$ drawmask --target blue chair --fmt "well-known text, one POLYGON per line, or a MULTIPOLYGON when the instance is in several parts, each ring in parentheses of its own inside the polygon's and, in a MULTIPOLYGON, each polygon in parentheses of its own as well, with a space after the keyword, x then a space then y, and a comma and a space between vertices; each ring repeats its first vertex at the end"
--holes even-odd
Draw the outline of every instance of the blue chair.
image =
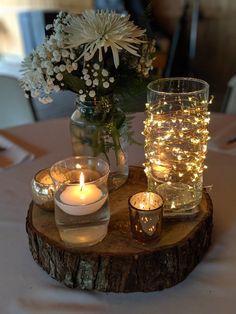
POLYGON ((32 107, 31 98, 27 99, 24 94, 24 92, 20 86, 17 78, 9 76, 4 75, 0 75, 0 129, 30 123, 37 121, 37 116, 33 106, 32 107))
POLYGON ((236 114, 236 75, 235 75, 228 81, 227 88, 224 98, 221 111, 227 113, 232 114, 236 114))

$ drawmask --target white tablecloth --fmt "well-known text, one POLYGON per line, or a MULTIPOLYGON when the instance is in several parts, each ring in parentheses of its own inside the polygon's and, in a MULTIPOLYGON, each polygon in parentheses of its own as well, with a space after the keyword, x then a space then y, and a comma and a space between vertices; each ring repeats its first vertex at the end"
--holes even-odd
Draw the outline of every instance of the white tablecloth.
MULTIPOLYGON (((0 174, 0 303, 0 314, 36 314, 40 313, 51 314, 79 314, 102 313, 109 314, 122 313, 149 314, 154 313, 209 314, 213 313, 236 314, 236 308, 236 182, 236 144, 225 148, 223 144, 231 136, 236 135, 236 116, 228 116, 213 114, 211 123, 212 137, 207 162, 209 168, 205 175, 205 185, 213 184, 213 188, 210 193, 214 204, 214 228, 212 245, 202 261, 184 281, 174 287, 159 292, 122 294, 91 292, 83 292, 67 288, 49 277, 34 261, 29 250, 27 237, 25 229, 25 219, 31 198, 30 189, 30 182, 34 174, 39 170, 50 165, 54 162, 71 154, 71 149, 69 135, 68 120, 62 119, 38 123, 5 130, 3 134, 37 156, 33 161, 28 161, 3 171, 0 174)), ((142 146, 131 145, 129 155, 131 164, 141 164, 144 158, 142 146)), ((138 139, 142 140, 141 131, 144 116, 141 112, 135 115, 134 128, 138 139)))

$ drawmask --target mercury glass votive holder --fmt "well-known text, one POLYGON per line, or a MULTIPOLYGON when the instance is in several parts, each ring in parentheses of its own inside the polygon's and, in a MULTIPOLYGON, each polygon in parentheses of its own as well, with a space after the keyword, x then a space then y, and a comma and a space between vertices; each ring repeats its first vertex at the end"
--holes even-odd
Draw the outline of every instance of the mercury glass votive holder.
POLYGON ((47 169, 43 169, 36 173, 31 183, 32 198, 35 204, 36 204, 41 208, 46 210, 53 211, 54 209, 54 185, 52 180, 50 176, 50 168, 45 168, 47 169))
POLYGON ((94 157, 73 157, 57 162, 52 166, 50 171, 55 187, 54 199, 55 203, 55 220, 61 239, 69 246, 84 247, 94 245, 103 240, 107 233, 110 216, 107 181, 109 173, 109 165, 104 160, 94 157))
POLYGON ((209 138, 208 126, 209 122, 208 101, 209 85, 205 81, 192 78, 167 78, 157 80, 152 82, 148 85, 147 98, 147 118, 144 123, 146 167, 146 171, 148 179, 148 189, 161 195, 164 201, 164 216, 194 216, 198 211, 198 206, 202 198, 203 182, 203 171, 205 167, 204 162, 206 157, 207 147, 207 142, 209 138))
POLYGON ((129 211, 131 231, 134 239, 143 242, 148 242, 160 239, 162 223, 163 207, 163 201, 160 195, 152 192, 140 192, 131 196, 128 201, 129 205, 129 211))

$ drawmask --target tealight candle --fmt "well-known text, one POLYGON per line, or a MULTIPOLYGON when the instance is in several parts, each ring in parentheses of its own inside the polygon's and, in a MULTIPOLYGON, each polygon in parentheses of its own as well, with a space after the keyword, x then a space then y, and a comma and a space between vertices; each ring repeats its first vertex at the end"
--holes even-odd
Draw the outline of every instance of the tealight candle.
POLYGON ((84 175, 81 171, 80 178, 80 184, 68 185, 60 195, 60 204, 58 204, 62 210, 68 214, 73 215, 87 215, 97 211, 102 207, 106 200, 107 196, 103 197, 102 191, 94 184, 84 184, 84 175))
POLYGON ((109 172, 109 165, 104 161, 96 157, 76 156, 58 162, 52 166, 50 172, 54 182, 55 186, 54 201, 55 199, 55 220, 61 240, 67 244, 65 245, 80 247, 93 245, 103 240, 107 233, 110 216, 108 197, 107 181, 109 172))
POLYGON ((35 204, 37 204, 40 208, 48 210, 54 210, 54 198, 53 200, 54 194, 54 186, 49 172, 49 168, 45 168, 47 169, 43 169, 36 173, 36 174, 33 179, 31 184, 32 198, 35 204))
POLYGON ((146 242, 151 240, 155 240, 160 238, 162 217, 163 201, 160 195, 152 192, 140 192, 135 194, 129 198, 129 208, 131 228, 132 233, 134 238, 142 242, 146 242))

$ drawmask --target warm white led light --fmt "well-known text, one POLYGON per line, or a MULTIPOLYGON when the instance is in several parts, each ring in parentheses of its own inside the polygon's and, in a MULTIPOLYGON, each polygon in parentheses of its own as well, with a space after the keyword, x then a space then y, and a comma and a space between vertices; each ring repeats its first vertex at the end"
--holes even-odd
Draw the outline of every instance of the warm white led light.
MULTIPOLYGON (((178 177, 180 181, 196 182, 202 174, 204 167, 204 161, 206 157, 207 147, 207 142, 210 138, 207 128, 210 120, 208 111, 202 109, 203 104, 200 102, 198 107, 194 98, 189 97, 193 103, 187 108, 183 108, 166 114, 161 110, 154 113, 148 113, 148 117, 144 123, 145 148, 146 166, 146 173, 148 174, 151 168, 151 164, 157 165, 168 164, 168 177, 166 176, 166 180, 171 180, 178 177)), ((150 111, 152 110, 150 105, 146 103, 146 108, 150 111)))

